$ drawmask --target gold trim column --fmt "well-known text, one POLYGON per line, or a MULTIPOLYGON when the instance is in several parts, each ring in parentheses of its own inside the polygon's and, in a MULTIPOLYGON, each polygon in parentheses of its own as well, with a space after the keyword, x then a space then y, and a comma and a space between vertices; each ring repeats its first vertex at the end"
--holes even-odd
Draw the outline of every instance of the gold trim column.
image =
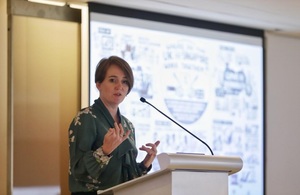
POLYGON ((8 15, 7 13, 8 1, 2 0, 0 2, 0 60, 0 92, 1 96, 0 101, 0 145, 1 143, 0 150, 0 165, 1 163, 0 170, 0 194, 11 194, 11 173, 10 162, 9 143, 8 139, 9 119, 9 108, 8 104, 9 92, 9 86, 8 55, 8 15))

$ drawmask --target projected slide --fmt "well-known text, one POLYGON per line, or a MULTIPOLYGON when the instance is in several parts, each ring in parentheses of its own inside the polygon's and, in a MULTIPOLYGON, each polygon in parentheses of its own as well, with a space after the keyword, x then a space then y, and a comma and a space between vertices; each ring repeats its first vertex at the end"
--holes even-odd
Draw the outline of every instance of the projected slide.
MULTIPOLYGON (((100 59, 112 55, 117 55, 125 59, 131 66, 134 72, 135 82, 133 89, 121 107, 121 113, 132 121, 136 129, 136 138, 138 147, 146 143, 160 140, 159 152, 174 152, 203 153, 210 155, 208 148, 147 104, 140 102, 141 96, 207 143, 217 155, 239 156, 243 159, 244 167, 238 174, 229 177, 229 195, 262 195, 263 183, 263 80, 262 46, 258 44, 251 44, 215 38, 201 37, 195 35, 152 29, 91 20, 90 25, 90 75, 94 75, 95 67, 100 59)), ((90 80, 90 105, 99 95, 92 76, 90 80)), ((156 161, 153 166, 153 171, 160 169, 156 161)), ((143 151, 139 156, 140 161, 144 156, 143 151)))

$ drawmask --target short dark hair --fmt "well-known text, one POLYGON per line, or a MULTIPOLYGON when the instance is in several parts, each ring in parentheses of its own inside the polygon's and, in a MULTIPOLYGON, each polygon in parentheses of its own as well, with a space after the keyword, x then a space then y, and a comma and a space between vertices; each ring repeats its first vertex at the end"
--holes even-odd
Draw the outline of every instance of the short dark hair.
POLYGON ((119 67, 124 73, 127 78, 129 90, 128 88, 128 95, 132 88, 134 83, 134 79, 132 70, 129 64, 123 59, 117 56, 109 56, 111 57, 101 59, 97 65, 96 67, 95 76, 95 83, 99 82, 100 84, 104 80, 108 69, 113 65, 115 65, 119 67))

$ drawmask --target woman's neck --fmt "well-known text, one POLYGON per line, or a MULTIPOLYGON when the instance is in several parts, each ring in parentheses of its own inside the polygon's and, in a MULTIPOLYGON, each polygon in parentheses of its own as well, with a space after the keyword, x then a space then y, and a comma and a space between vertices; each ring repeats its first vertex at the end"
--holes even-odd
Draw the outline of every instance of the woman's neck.
POLYGON ((120 123, 118 113, 118 109, 114 110, 111 111, 110 109, 109 111, 111 115, 115 122, 120 123))
POLYGON ((105 106, 108 110, 115 122, 119 123, 120 121, 119 122, 118 110, 118 106, 115 106, 107 103, 103 101, 102 101, 105 106))

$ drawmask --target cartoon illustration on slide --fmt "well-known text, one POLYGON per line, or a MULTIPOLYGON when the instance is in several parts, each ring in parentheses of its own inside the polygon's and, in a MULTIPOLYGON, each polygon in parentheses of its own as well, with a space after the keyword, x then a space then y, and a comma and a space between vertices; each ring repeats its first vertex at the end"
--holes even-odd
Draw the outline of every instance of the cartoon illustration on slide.
POLYGON ((247 96, 251 96, 252 92, 252 87, 250 83, 250 79, 251 78, 247 77, 246 71, 246 67, 249 66, 249 61, 247 57, 243 55, 239 55, 235 49, 234 47, 226 46, 220 46, 219 57, 221 65, 224 64, 225 66, 224 70, 222 70, 219 79, 219 87, 216 88, 215 92, 217 97, 223 97, 227 95, 239 95, 242 91, 243 93, 244 91, 247 96))
POLYGON ((250 84, 247 81, 246 76, 243 70, 236 71, 232 69, 230 69, 228 64, 226 64, 226 67, 223 74, 223 77, 220 83, 220 88, 219 86, 216 90, 216 95, 220 97, 222 97, 226 95, 239 95, 241 91, 245 91, 246 95, 250 96, 252 92, 252 88, 250 84))
POLYGON ((152 78, 150 74, 145 71, 144 71, 142 66, 137 66, 133 68, 133 72, 135 76, 135 85, 133 89, 133 91, 136 91, 139 95, 139 96, 147 98, 152 98, 153 94, 152 93, 152 78))
POLYGON ((161 83, 165 92, 165 97, 164 102, 169 111, 176 120, 182 123, 189 124, 194 123, 201 118, 205 111, 208 103, 207 88, 204 83, 205 82, 208 70, 208 57, 202 48, 187 40, 180 40, 180 41, 168 44, 164 55, 164 70, 164 81, 161 83))

